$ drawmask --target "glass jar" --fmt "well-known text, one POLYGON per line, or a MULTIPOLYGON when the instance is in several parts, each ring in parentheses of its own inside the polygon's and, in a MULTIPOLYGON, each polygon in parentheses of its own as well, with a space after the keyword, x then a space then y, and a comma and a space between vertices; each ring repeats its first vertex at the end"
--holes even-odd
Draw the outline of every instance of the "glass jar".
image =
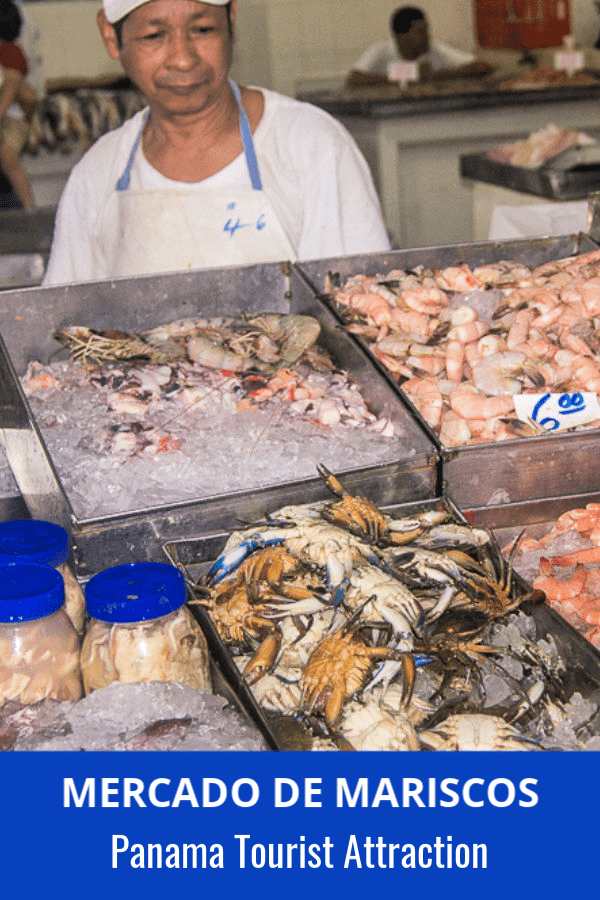
POLYGON ((84 635, 86 613, 83 589, 77 581, 68 561, 70 555, 69 538, 66 530, 57 524, 42 520, 23 519, 0 522, 0 562, 23 561, 43 563, 58 569, 63 578, 65 594, 65 610, 80 638, 84 635))
POLYGON ((0 706, 10 699, 29 706, 49 696, 59 700, 79 700, 83 695, 80 666, 80 640, 64 609, 64 584, 61 574, 54 568, 43 564, 19 561, 10 563, 0 562, 0 706))
POLYGON ((182 682, 195 688, 211 689, 208 648, 202 630, 186 605, 186 586, 182 573, 173 566, 160 563, 141 562, 109 568, 92 577, 85 586, 85 596, 89 620, 82 647, 81 660, 84 688, 86 695, 113 682, 182 682))

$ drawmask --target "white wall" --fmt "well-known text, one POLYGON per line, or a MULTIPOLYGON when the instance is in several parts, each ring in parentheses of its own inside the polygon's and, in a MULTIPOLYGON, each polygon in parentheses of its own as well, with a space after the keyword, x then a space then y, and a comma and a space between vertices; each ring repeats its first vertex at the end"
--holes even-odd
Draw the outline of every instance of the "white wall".
MULTIPOLYGON (((298 83, 323 80, 341 80, 367 45, 388 36, 388 19, 398 3, 392 0, 268 0, 239 0, 238 31, 234 76, 244 83, 261 85, 293 94, 298 83)), ((22 0, 26 16, 40 30, 45 77, 49 79, 75 76, 92 77, 120 71, 118 64, 109 59, 102 44, 95 21, 100 0, 46 0, 42 2, 22 0)), ((416 0, 428 16, 433 36, 466 50, 475 49, 475 30, 472 0, 416 0)), ((591 0, 571 0, 573 32, 579 43, 592 45, 600 30, 600 19, 591 0)))

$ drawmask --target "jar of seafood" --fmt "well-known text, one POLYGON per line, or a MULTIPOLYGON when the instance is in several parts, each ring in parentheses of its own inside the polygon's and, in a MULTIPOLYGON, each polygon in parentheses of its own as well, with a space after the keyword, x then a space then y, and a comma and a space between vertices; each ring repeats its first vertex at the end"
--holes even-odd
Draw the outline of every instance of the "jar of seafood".
POLYGON ((83 695, 80 666, 80 640, 64 608, 64 585, 62 576, 55 568, 39 563, 18 561, 8 563, 0 561, 0 706, 10 699, 28 705, 49 697, 61 700, 79 700, 83 695))
POLYGON ((65 594, 65 611, 81 639, 85 629, 85 600, 83 590, 77 581, 68 561, 70 556, 69 538, 66 530, 57 524, 47 521, 26 519, 0 522, 0 561, 5 562, 18 561, 43 563, 58 569, 63 578, 65 594))
POLYGON ((208 649, 201 629, 186 604, 186 588, 182 573, 172 566, 160 563, 141 562, 109 568, 92 577, 85 586, 85 596, 89 621, 82 647, 82 671, 86 695, 113 682, 183 682, 195 688, 211 689, 208 649))

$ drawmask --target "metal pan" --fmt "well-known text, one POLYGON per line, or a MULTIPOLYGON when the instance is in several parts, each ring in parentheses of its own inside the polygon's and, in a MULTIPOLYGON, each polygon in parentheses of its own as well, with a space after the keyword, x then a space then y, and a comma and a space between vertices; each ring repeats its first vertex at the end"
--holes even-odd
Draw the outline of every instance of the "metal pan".
POLYGON ((570 200, 585 199, 592 193, 600 189, 600 164, 582 163, 571 168, 555 168, 549 167, 529 168, 521 167, 488 159, 485 153, 467 154, 460 158, 460 172, 461 176, 477 181, 552 200, 570 200))
MULTIPOLYGON (((439 457, 433 443, 414 418, 398 402, 397 394, 372 364, 370 357, 338 327, 337 318, 321 303, 295 268, 284 263, 125 279, 52 288, 38 288, 0 293, 0 328, 16 375, 23 374, 30 359, 47 360, 60 348, 51 335, 56 328, 74 324, 136 332, 180 318, 193 316, 232 315, 244 310, 307 314, 317 317, 321 325, 321 343, 357 384, 366 402, 377 415, 390 411, 400 424, 402 438, 392 452, 381 456, 381 464, 369 463, 348 471, 349 483, 357 488, 369 481, 379 502, 386 503, 391 494, 400 492, 406 499, 437 496, 439 484, 439 457)), ((82 578, 103 568, 109 558, 113 564, 137 560, 161 558, 163 542, 201 526, 211 529, 230 521, 231 494, 216 494, 182 502, 174 497, 167 502, 112 515, 75 515, 68 495, 66 501, 74 545, 74 557, 82 578)), ((324 497, 324 486, 316 473, 300 479, 291 472, 289 482, 257 485, 234 494, 241 517, 248 521, 261 517, 268 507, 324 497)), ((10 460, 13 474, 20 489, 31 478, 27 468, 15 455, 10 460)), ((67 494, 58 477, 53 488, 57 498, 67 494)))
MULTIPOLYGON (((581 493, 595 490, 600 480, 600 459, 597 453, 599 434, 597 429, 566 434, 551 434, 513 440, 495 444, 467 445, 450 448, 442 444, 386 369, 372 356, 374 364, 394 388, 438 448, 442 459, 443 492, 448 494, 460 508, 481 507, 489 504, 513 502, 544 497, 550 494, 581 493)), ((465 261, 471 268, 504 259, 518 260, 533 267, 551 260, 595 249, 597 245, 588 234, 582 234, 524 240, 488 242, 396 251, 390 253, 325 259, 299 263, 301 271, 316 292, 322 292, 329 273, 337 273, 342 281, 357 273, 384 274, 393 268, 409 269, 418 265, 444 267, 465 261)), ((321 293, 321 299, 337 314, 328 296, 321 293)))
MULTIPOLYGON (((600 653, 560 616, 545 604, 540 605, 527 603, 521 609, 530 616, 535 628, 535 641, 553 638, 563 660, 568 662, 569 669, 565 681, 566 690, 571 694, 578 691, 585 698, 597 697, 600 686, 600 653)), ((292 715, 280 716, 265 712, 257 703, 235 664, 232 655, 219 636, 207 612, 195 606, 196 615, 205 632, 211 651, 218 660, 224 675, 255 723, 263 721, 263 728, 270 732, 278 750, 298 750, 309 749, 310 739, 305 726, 292 715)), ((201 533, 166 543, 163 549, 169 561, 183 571, 190 586, 194 585, 220 553, 228 537, 228 531, 208 534, 201 533)), ((396 517, 410 517, 422 512, 441 509, 447 510, 455 521, 465 523, 466 519, 449 499, 437 498, 432 500, 390 505, 386 511, 396 517)), ((479 518, 477 509, 469 512, 468 521, 483 528, 491 523, 487 517, 479 518)), ((520 590, 526 594, 530 589, 526 582, 515 575, 520 590)), ((600 729, 600 716, 596 714, 594 728, 600 729)), ((234 506, 231 512, 234 520, 236 511, 234 506)))

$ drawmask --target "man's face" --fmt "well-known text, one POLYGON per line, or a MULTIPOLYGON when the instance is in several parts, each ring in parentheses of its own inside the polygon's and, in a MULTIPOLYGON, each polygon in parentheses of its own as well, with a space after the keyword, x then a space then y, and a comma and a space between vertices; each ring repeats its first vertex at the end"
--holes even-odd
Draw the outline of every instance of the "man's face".
POLYGON ((126 73, 145 96, 151 108, 168 115, 183 115, 202 111, 219 102, 225 89, 232 60, 233 39, 233 26, 236 10, 236 0, 232 1, 230 29, 225 8, 191 0, 151 0, 133 11, 123 22, 122 47, 118 47, 113 28, 99 16, 99 23, 104 42, 111 57, 120 61, 126 73))
POLYGON ((408 32, 401 34, 395 34, 395 38, 399 53, 403 59, 410 61, 415 60, 429 49, 429 38, 428 25, 426 19, 414 20, 408 32))

